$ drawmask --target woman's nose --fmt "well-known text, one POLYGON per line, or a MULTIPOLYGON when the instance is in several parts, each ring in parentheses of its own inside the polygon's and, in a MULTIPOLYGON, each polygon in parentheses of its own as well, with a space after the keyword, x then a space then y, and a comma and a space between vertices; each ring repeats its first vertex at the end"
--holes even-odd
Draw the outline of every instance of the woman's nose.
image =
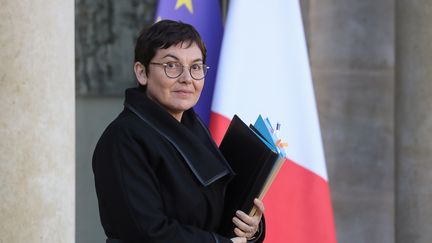
POLYGON ((183 71, 181 75, 179 77, 179 81, 184 82, 189 82, 187 83, 193 82, 193 79, 190 73, 190 71, 189 67, 185 66, 183 66, 183 71))

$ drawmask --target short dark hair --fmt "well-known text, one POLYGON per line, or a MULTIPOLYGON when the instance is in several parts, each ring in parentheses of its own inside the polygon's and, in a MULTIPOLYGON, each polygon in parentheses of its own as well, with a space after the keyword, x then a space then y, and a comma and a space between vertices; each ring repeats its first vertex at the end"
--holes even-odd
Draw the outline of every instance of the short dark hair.
POLYGON ((203 61, 205 64, 206 58, 206 53, 207 51, 204 43, 201 37, 197 31, 192 25, 184 23, 180 21, 166 20, 162 20, 155 23, 149 27, 143 29, 138 36, 135 47, 135 62, 139 62, 145 66, 147 75, 148 73, 148 66, 150 62, 155 55, 158 49, 166 49, 179 43, 186 42, 190 46, 195 42, 203 54, 203 61))

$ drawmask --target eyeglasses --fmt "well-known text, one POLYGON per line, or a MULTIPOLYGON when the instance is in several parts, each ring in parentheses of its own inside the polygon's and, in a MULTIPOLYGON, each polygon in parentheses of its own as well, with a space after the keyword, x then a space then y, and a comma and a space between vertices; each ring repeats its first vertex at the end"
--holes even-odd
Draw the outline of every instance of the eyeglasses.
POLYGON ((191 66, 181 65, 183 64, 177 62, 173 62, 161 63, 152 62, 149 64, 160 65, 164 67, 165 74, 170 78, 176 78, 180 76, 183 73, 184 67, 189 67, 189 72, 192 78, 196 80, 200 80, 204 78, 206 75, 209 68, 206 64, 192 64, 191 66))

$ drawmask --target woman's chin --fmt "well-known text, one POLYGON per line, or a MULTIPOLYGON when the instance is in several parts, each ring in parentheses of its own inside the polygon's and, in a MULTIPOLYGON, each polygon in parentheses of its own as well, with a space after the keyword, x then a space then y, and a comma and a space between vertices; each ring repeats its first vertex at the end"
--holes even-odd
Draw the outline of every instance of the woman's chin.
POLYGON ((194 99, 177 99, 173 104, 172 108, 175 110, 184 112, 184 111, 188 110, 194 106, 198 102, 194 99))

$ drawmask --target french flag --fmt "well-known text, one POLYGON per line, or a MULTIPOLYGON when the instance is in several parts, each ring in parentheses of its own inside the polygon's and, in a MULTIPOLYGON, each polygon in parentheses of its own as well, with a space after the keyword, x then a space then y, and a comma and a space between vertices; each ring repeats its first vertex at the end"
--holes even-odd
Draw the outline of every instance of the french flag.
POLYGON ((219 144, 232 118, 236 114, 247 123, 253 123, 259 114, 269 118, 271 122, 282 124, 278 137, 289 144, 286 149, 287 159, 264 199, 266 223, 266 243, 336 243, 336 238, 329 187, 318 117, 300 9, 298 0, 237 0, 230 3, 221 51, 210 120, 210 131, 219 144))

